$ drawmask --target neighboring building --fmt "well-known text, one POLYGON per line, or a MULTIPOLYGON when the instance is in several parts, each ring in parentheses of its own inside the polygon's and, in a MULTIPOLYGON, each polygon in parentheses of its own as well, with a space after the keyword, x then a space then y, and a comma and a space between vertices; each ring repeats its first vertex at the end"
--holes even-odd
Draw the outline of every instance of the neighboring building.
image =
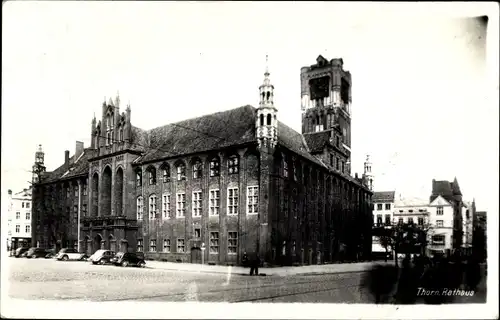
POLYGON ((31 189, 24 189, 17 193, 13 194, 11 190, 8 190, 7 209, 8 222, 7 237, 7 247, 13 250, 19 247, 31 245, 32 232, 31 228, 32 214, 32 190, 31 189))
MULTIPOLYGON (((81 208, 80 248, 90 253, 98 249, 144 251, 148 258, 200 263, 202 253, 206 263, 240 264, 243 252, 257 252, 265 262, 273 264, 312 264, 335 261, 344 247, 343 258, 369 257, 371 249, 371 192, 363 179, 350 177, 350 113, 351 89, 350 74, 342 68, 342 59, 327 60, 320 56, 315 65, 301 69, 303 101, 303 134, 298 133, 279 121, 278 110, 274 103, 274 89, 266 69, 263 85, 259 86, 260 107, 246 106, 166 125, 147 131, 132 126, 130 105, 121 115, 119 97, 102 104, 102 120, 92 119, 91 146, 71 158, 66 151, 65 164, 51 173, 45 173, 36 188, 62 190, 59 214, 66 217, 69 223, 61 226, 58 241, 75 241, 77 228, 71 207, 81 208), (88 194, 64 193, 66 186, 85 186, 89 180, 88 194)), ((42 194, 41 203, 47 202, 39 214, 43 218, 49 208, 59 207, 57 198, 47 199, 42 194)), ((44 230, 36 238, 51 241, 44 230)))
POLYGON ((69 157, 69 151, 65 151, 64 164, 52 172, 46 172, 44 164, 44 154, 40 146, 35 155, 35 160, 33 181, 34 185, 33 192, 33 214, 32 227, 33 233, 32 246, 61 249, 66 247, 78 249, 78 238, 79 230, 78 225, 79 215, 85 215, 87 211, 88 187, 88 163, 89 149, 84 149, 83 142, 76 141, 75 155, 69 157))
POLYGON ((374 226, 383 226, 381 225, 389 226, 393 224, 393 215, 395 200, 395 191, 375 191, 372 196, 373 210, 373 222, 374 226))
POLYGON ((435 231, 433 236, 432 243, 436 250, 456 249, 460 249, 462 245, 463 234, 462 215, 462 210, 463 206, 462 195, 456 177, 453 182, 445 181, 438 181, 433 178, 432 185, 432 192, 430 198, 430 221, 431 225, 435 226, 435 231), (443 224, 441 228, 441 220, 443 224))
POLYGON ((476 210, 474 199, 472 202, 464 201, 464 205, 462 209, 462 220, 463 232, 462 247, 465 253, 469 255, 472 251, 473 229, 474 225, 473 223, 476 210))
MULTIPOLYGON (((408 197, 406 198, 399 198, 394 202, 393 219, 393 224, 414 224, 419 226, 426 227, 430 224, 429 215, 429 204, 428 200, 414 197, 408 197)), ((436 220, 439 225, 441 222, 440 220, 436 220)))

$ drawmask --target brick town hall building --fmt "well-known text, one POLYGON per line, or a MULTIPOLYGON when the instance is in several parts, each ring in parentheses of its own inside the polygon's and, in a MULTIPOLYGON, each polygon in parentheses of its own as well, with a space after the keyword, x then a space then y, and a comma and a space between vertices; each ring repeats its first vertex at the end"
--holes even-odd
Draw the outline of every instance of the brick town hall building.
POLYGON ((90 148, 84 148, 82 142, 77 142, 75 155, 71 157, 66 150, 64 164, 52 172, 46 172, 43 163, 43 153, 36 154, 34 195, 33 244, 43 247, 74 247, 89 253, 101 248, 108 248, 115 251, 143 251, 148 258, 200 263, 203 253, 205 263, 240 264, 243 252, 258 252, 262 259, 271 264, 312 264, 336 261, 341 256, 345 258, 368 257, 371 252, 371 229, 372 225, 371 192, 363 178, 350 177, 351 115, 351 75, 343 67, 342 59, 327 60, 319 56, 315 65, 301 69, 302 106, 302 135, 279 121, 279 107, 273 103, 274 89, 266 69, 264 81, 259 88, 260 101, 258 108, 247 106, 203 116, 147 130, 132 126, 130 105, 121 114, 119 97, 102 104, 102 120, 92 119, 90 148))

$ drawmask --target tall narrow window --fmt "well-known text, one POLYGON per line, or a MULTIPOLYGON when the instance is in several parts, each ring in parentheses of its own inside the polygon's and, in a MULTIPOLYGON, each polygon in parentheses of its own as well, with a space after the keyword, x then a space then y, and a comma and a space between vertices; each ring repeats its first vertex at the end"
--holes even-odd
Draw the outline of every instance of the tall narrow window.
POLYGON ((162 211, 163 219, 169 219, 170 217, 170 194, 164 194, 162 197, 162 211))
POLYGON ((228 254, 235 255, 233 254, 237 254, 238 240, 238 233, 236 232, 228 232, 228 254))
POLYGON ((218 254, 219 252, 219 232, 210 232, 210 249, 209 249, 211 254, 218 254))
POLYGON ((149 185, 156 185, 156 169, 153 167, 149 167, 148 169, 149 181, 149 185))
POLYGON ((150 252, 155 252, 157 251, 156 240, 157 239, 152 239, 154 240, 150 240, 150 252))
POLYGON ((260 116, 260 126, 264 126, 264 116, 262 113, 260 116))
POLYGON ((210 176, 212 177, 219 176, 220 172, 220 162, 218 158, 215 158, 210 161, 210 176))
POLYGON ((122 142, 124 141, 123 130, 123 128, 120 128, 119 131, 119 141, 122 142))
POLYGON ((142 172, 139 168, 136 172, 136 186, 138 187, 142 186, 142 172))
POLYGON ((185 169, 185 165, 183 164, 179 164, 177 167, 177 181, 186 180, 185 169))
POLYGON ((250 214, 257 214, 258 212, 258 186, 250 186, 248 187, 247 188, 247 213, 250 214))
POLYGON ((288 163, 287 158, 285 155, 283 158, 283 176, 284 178, 288 178, 289 174, 288 163))
POLYGON ((219 215, 220 203, 220 191, 217 189, 213 189, 215 190, 210 190, 209 203, 210 201, 210 214, 211 216, 215 216, 219 215))
POLYGON ((192 167, 193 173, 193 177, 194 179, 198 179, 202 177, 202 165, 201 161, 197 160, 193 165, 192 167))
POLYGON ((192 194, 192 216, 195 217, 199 217, 201 216, 202 208, 202 192, 200 191, 194 191, 192 194))
POLYGON ((161 169, 162 175, 162 179, 163 183, 171 182, 170 181, 170 169, 168 165, 164 163, 161 169))
POLYGON ((239 196, 238 192, 238 188, 228 188, 227 203, 227 214, 230 215, 237 215, 238 213, 238 200, 239 196))
POLYGON ((143 197, 141 196, 140 195, 137 199, 137 220, 143 220, 143 197))
POLYGON ((184 239, 177 239, 177 252, 180 253, 184 253, 185 251, 185 243, 184 239))
POLYGON ((137 251, 139 252, 143 252, 144 250, 143 245, 143 241, 142 239, 138 239, 137 242, 137 251))
POLYGON ((289 195, 288 190, 284 190, 283 197, 283 212, 286 219, 288 217, 289 207, 289 195))
POLYGON ((436 214, 439 215, 443 215, 444 211, 442 206, 438 206, 436 209, 436 214))
POLYGON ((154 220, 157 216, 157 212, 156 201, 157 200, 156 195, 151 195, 149 198, 149 218, 150 220, 154 220))
POLYGON ((170 239, 164 239, 163 244, 163 251, 167 253, 169 253, 171 249, 170 243, 170 239))
POLYGON ((88 178, 84 184, 83 182, 82 188, 82 192, 84 196, 87 196, 88 192, 87 188, 88 182, 88 178))
POLYGON ((235 174, 239 172, 239 165, 238 156, 234 155, 232 156, 230 156, 228 162, 228 170, 229 174, 235 174))
POLYGON ((181 218, 185 217, 185 204, 186 200, 185 193, 177 193, 177 215, 175 215, 179 218, 181 218))
POLYGON ((271 114, 268 114, 267 117, 267 125, 270 126, 271 124, 272 118, 271 114))

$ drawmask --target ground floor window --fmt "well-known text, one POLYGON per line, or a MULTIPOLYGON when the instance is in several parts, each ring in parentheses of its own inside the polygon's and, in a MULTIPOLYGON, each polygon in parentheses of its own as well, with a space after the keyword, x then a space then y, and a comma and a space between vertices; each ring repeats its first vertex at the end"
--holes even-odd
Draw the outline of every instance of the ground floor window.
POLYGON ((152 252, 156 252, 156 240, 150 240, 150 251, 152 252))
POLYGON ((238 233, 236 232, 228 232, 228 254, 235 254, 237 253, 238 239, 238 233))
POLYGON ((163 246, 163 251, 169 253, 171 249, 170 248, 170 239, 164 239, 163 246))
POLYGON ((139 240, 137 240, 137 251, 139 252, 143 252, 143 240, 141 239, 139 240))
POLYGON ((184 253, 185 251, 185 244, 184 239, 177 239, 177 252, 180 253, 184 253))
POLYGON ((219 252, 219 232, 210 232, 210 253, 213 254, 218 254, 219 252))

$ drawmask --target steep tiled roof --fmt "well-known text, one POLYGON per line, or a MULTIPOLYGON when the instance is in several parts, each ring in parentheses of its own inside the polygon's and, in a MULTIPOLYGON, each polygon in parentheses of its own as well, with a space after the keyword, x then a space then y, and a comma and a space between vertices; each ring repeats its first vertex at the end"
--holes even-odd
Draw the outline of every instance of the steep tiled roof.
POLYGON ((444 180, 433 180, 432 183, 432 193, 430 198, 430 202, 434 201, 439 195, 441 196, 448 201, 452 201, 454 193, 453 188, 454 188, 453 184, 448 181, 444 180))
POLYGON ((15 196, 20 197, 31 197, 32 195, 32 191, 31 187, 27 189, 23 189, 22 191, 16 193, 15 196))
POLYGON ((374 192, 372 197, 372 201, 375 202, 394 202, 395 198, 395 191, 381 191, 377 192, 374 192))
POLYGON ((317 132, 304 134, 304 137, 312 153, 319 152, 323 151, 325 145, 329 142, 330 136, 329 132, 325 131, 320 131, 322 132, 317 132))
MULTIPOLYGON (((145 146, 143 155, 137 158, 133 163, 140 163, 156 161, 161 159, 189 154, 205 152, 212 150, 250 143, 256 143, 255 117, 256 109, 250 105, 206 115, 159 127, 146 131, 133 127, 134 140, 141 141, 136 143, 145 146)), ((278 122, 278 144, 324 168, 329 168, 321 160, 311 154, 311 150, 307 143, 315 144, 315 148, 322 143, 316 143, 315 139, 307 138, 281 122, 278 122)), ((359 185, 360 181, 347 175, 343 175, 344 178, 359 185)), ((328 141, 328 132, 319 135, 328 141)))
POLYGON ((147 132, 149 147, 139 161, 143 162, 157 160, 162 158, 187 154, 202 152, 256 141, 255 136, 255 110, 251 105, 194 118, 152 129, 147 132))
POLYGON ((67 179, 78 176, 88 173, 89 168, 89 164, 88 159, 90 152, 91 148, 86 148, 81 156, 77 159, 73 156, 69 158, 69 170, 66 169, 64 164, 60 166, 52 172, 47 172, 44 176, 42 183, 48 183, 53 182, 60 179, 67 179), (75 162, 74 160, 79 160, 75 162))

